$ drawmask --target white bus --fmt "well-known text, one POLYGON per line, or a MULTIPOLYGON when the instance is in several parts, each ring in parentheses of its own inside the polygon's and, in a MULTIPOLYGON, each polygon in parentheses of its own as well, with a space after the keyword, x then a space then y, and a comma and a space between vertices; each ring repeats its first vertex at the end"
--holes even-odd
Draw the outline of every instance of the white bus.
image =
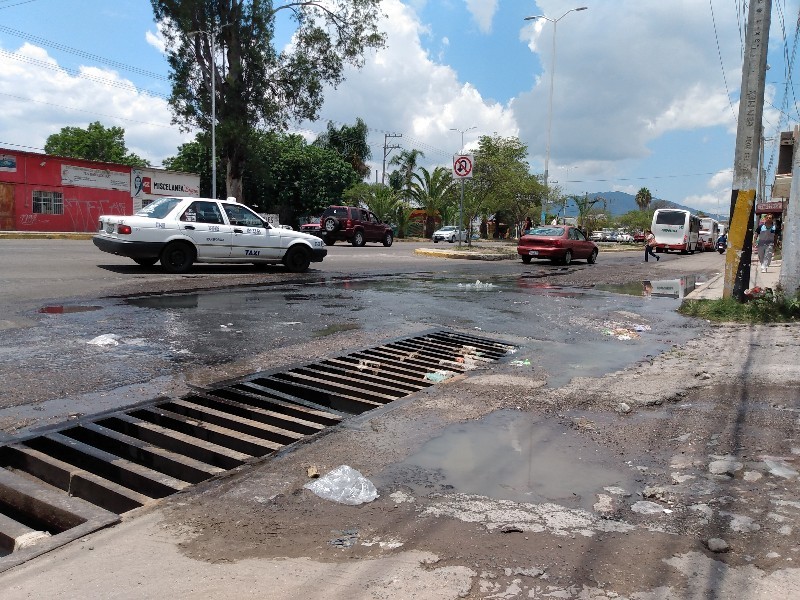
POLYGON ((700 239, 700 218, 687 210, 669 208, 671 209, 657 209, 654 214, 651 229, 655 237, 655 252, 667 252, 671 250, 692 254, 696 251, 702 251, 702 245, 700 239))
POLYGON ((713 251, 718 238, 722 233, 718 222, 714 219, 709 217, 700 218, 700 232, 699 234, 703 251, 713 251))

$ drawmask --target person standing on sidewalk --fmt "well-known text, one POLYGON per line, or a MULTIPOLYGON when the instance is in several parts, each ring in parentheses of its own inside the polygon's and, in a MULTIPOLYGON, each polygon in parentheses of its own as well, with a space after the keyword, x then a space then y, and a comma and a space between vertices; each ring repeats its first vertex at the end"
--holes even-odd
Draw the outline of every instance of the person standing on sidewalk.
POLYGON ((645 238, 645 250, 644 261, 647 262, 649 261, 649 256, 653 256, 658 262, 661 258, 655 254, 653 250, 655 243, 655 237, 651 230, 647 230, 645 238))
POLYGON ((774 245, 776 228, 773 222, 773 218, 771 214, 766 214, 764 223, 759 226, 756 234, 758 258, 762 273, 766 273, 769 266, 770 266, 774 250, 774 245))

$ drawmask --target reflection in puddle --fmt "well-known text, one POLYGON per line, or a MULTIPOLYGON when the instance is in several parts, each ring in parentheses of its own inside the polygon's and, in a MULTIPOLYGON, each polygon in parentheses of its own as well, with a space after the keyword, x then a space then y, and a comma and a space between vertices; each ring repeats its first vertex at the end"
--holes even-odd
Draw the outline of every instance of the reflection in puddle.
POLYGON ((166 309, 174 309, 197 308, 199 300, 199 294, 187 294, 183 295, 158 295, 126 299, 126 303, 143 308, 166 309))
POLYGON ((596 285, 594 289, 602 291, 635 296, 673 298, 671 299, 682 299, 707 281, 707 277, 700 275, 687 275, 676 279, 656 280, 646 280, 622 284, 604 285, 596 285))
MULTIPOLYGON (((619 486, 632 493, 635 487, 633 473, 624 468, 616 470, 608 466, 616 460, 614 454, 574 431, 551 422, 537 419, 530 414, 503 410, 491 414, 479 421, 450 426, 439 436, 426 443, 421 450, 396 467, 402 470, 420 468, 441 478, 436 481, 439 486, 452 491, 514 501, 531 502, 553 501, 566 506, 590 509, 605 486, 619 486)), ((419 482, 410 477, 410 488, 419 487, 419 482)), ((415 489, 415 493, 426 493, 431 490, 415 489)))
POLYGON ((51 305, 40 308, 38 312, 49 314, 63 314, 87 312, 91 311, 100 310, 101 306, 82 306, 78 305, 74 306, 56 305, 51 305))

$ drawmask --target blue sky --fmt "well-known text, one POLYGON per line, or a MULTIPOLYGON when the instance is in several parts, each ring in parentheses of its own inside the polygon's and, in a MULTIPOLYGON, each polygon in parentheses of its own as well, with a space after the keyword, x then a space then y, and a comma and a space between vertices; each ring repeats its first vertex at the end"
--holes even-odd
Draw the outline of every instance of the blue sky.
MULTIPOLYGON (((313 139, 328 123, 351 124, 360 117, 369 125, 373 172, 380 176, 386 132, 403 135, 388 142, 424 151, 423 166, 447 165, 460 146, 462 129, 468 150, 482 134, 517 136, 527 145, 532 172, 543 172, 546 148, 553 23, 544 20, 524 21, 525 16, 544 15, 554 19, 581 5, 589 10, 569 13, 558 21, 549 179, 568 193, 650 190, 655 196, 711 212, 729 205, 741 71, 742 25, 746 18, 743 0, 578 0, 383 0, 387 49, 369 53, 363 70, 348 72, 347 80, 337 90, 329 90, 318 121, 294 124, 293 129, 313 139)), ((85 126, 92 121, 125 127, 128 148, 156 164, 175 153, 179 144, 194 137, 170 124, 168 71, 149 0, 0 0, 0 147, 41 150, 48 136, 66 126, 85 126)), ((800 117, 794 98, 796 83, 787 76, 786 56, 792 56, 799 0, 773 0, 765 129, 767 138, 794 127, 800 117), (785 89, 789 90, 788 114, 781 116, 785 89)), ((768 163, 778 147, 768 141, 765 154, 768 163)))

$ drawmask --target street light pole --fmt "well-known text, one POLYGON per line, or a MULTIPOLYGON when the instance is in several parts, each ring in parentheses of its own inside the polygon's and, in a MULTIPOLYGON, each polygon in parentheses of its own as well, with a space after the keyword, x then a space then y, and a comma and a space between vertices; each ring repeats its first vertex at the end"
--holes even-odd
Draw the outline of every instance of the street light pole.
POLYGON ((545 166, 544 171, 545 201, 542 205, 541 220, 541 224, 544 225, 546 218, 546 207, 549 202, 548 176, 551 142, 553 103, 554 75, 556 56, 556 43, 557 23, 567 15, 572 12, 587 10, 586 6, 570 9, 555 20, 544 15, 540 15, 525 17, 525 20, 530 20, 543 19, 553 23, 552 49, 550 84, 548 110, 548 119, 546 149, 545 166))
MULTIPOLYGON (((197 30, 188 32, 187 35, 189 35, 201 33, 210 36, 210 61, 209 68, 211 80, 211 150, 212 155, 211 160, 212 175, 211 192, 211 198, 217 198, 217 184, 216 135, 215 136, 216 116, 216 27, 209 32, 204 30, 197 30)), ((230 22, 220 26, 219 29, 232 25, 230 22)))
MULTIPOLYGON (((459 249, 462 245, 461 234, 463 230, 463 212, 464 190, 464 178, 461 178, 461 191, 459 209, 459 249)), ((464 133, 477 128, 475 126, 462 130, 455 128, 449 129, 452 131, 457 131, 461 133, 461 147, 460 152, 463 156, 464 150, 464 133)))
POLYGON ((217 199, 217 184, 216 145, 215 127, 216 119, 216 87, 215 83, 216 79, 216 37, 215 30, 211 30, 211 85, 212 89, 211 96, 211 101, 212 105, 211 116, 212 156, 212 198, 217 199))

